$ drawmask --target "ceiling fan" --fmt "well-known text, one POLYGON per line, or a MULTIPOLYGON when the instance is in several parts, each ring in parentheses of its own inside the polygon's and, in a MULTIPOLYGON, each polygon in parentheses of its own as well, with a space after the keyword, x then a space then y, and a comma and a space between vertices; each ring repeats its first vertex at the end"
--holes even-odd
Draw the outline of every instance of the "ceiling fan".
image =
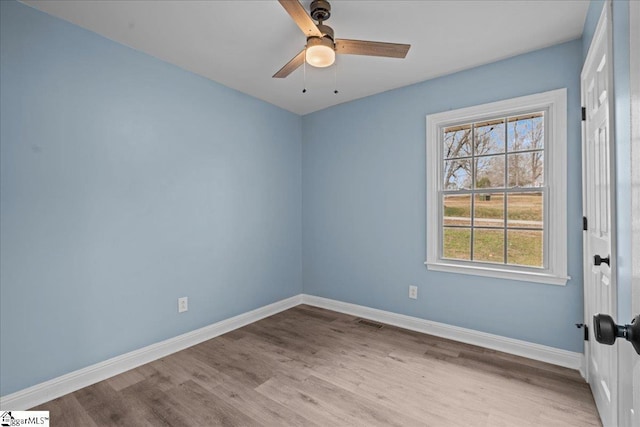
POLYGON ((405 58, 411 45, 370 41, 335 39, 333 29, 323 23, 331 16, 331 6, 328 0, 312 0, 310 7, 310 16, 298 0, 279 0, 280 3, 289 14, 308 39, 306 47, 272 76, 276 78, 285 78, 303 64, 305 60, 310 65, 316 67, 328 67, 334 63, 336 54, 346 54, 401 58, 405 58), (313 20, 319 21, 317 25, 313 20))

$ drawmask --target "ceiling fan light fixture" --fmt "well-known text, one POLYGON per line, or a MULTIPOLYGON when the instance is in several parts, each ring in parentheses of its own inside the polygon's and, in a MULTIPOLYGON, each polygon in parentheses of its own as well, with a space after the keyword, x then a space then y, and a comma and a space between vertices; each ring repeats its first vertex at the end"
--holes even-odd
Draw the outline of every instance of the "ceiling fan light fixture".
POLYGON ((333 41, 327 37, 320 38, 318 37, 312 37, 308 39, 305 55, 306 62, 310 65, 315 67, 322 68, 330 66, 335 62, 335 53, 333 41))

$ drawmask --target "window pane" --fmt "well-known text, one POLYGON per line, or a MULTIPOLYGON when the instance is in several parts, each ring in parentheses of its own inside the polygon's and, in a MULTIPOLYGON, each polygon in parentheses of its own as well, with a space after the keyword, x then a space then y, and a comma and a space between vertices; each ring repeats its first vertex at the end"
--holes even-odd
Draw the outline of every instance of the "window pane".
POLYGON ((444 225, 456 225, 471 226, 471 195, 467 194, 468 195, 445 195, 443 200, 444 210, 444 225))
POLYGON ((474 200, 474 226, 504 227, 504 193, 485 193, 481 194, 476 194, 474 200))
POLYGON ((530 231, 508 230, 507 240, 507 249, 508 263, 511 264, 538 267, 543 267, 543 231, 530 231))
POLYGON ((443 234, 444 241, 443 244, 443 258, 467 260, 470 260, 471 248, 470 244, 471 230, 468 228, 453 228, 445 227, 443 234))
POLYGON ((474 232, 474 249, 473 260, 497 263, 504 263, 504 229, 497 230, 475 229, 474 232))
POLYGON ((533 193, 512 193, 507 196, 507 227, 543 228, 544 197, 540 191, 533 193))
POLYGON ((475 124, 475 142, 474 147, 476 156, 490 154, 504 153, 505 147, 505 126, 504 119, 485 122, 475 124))
POLYGON ((444 158, 471 157, 471 124, 447 128, 444 129, 444 158))
POLYGON ((471 159, 461 159, 459 160, 455 160, 445 161, 444 170, 444 189, 446 190, 471 189, 471 159))
POLYGON ((542 149, 544 145, 544 114, 542 112, 520 116, 508 118, 508 152, 527 150, 542 149))
POLYGON ((544 158, 542 150, 533 152, 516 154, 508 154, 508 173, 509 177, 508 184, 509 187, 541 187, 544 183, 544 158))
POLYGON ((475 188, 504 188, 504 183, 505 155, 498 155, 496 156, 488 156, 475 159, 476 175, 475 188))

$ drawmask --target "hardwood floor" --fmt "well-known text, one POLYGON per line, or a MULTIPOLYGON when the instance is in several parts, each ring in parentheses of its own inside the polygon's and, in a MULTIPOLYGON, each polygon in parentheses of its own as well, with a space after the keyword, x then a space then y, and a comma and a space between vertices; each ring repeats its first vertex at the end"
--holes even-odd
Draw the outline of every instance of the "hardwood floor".
POLYGON ((351 316, 302 305, 41 405, 33 409, 50 410, 51 426, 142 426, 287 425, 496 426, 601 426, 588 386, 576 371, 389 326, 378 328, 360 323, 351 316))

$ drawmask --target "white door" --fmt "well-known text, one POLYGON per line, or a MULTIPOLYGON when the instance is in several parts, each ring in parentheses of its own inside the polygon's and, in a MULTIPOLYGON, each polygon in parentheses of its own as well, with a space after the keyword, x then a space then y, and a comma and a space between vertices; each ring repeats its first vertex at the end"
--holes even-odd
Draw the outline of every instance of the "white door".
POLYGON ((610 9, 611 5, 608 1, 603 8, 581 75, 582 104, 586 109, 586 119, 583 129, 583 210, 588 225, 584 235, 584 268, 585 324, 589 326, 589 341, 585 342, 586 374, 604 427, 617 425, 617 346, 602 345, 595 341, 592 324, 593 314, 609 314, 616 320, 617 309, 615 273, 615 218, 612 214, 612 208, 615 204, 614 146, 610 127, 612 110, 611 55, 611 32, 610 9))
MULTIPOLYGON (((632 252, 631 256, 632 270, 632 279, 631 300, 632 316, 640 315, 640 2, 630 2, 630 78, 631 122, 631 190, 632 218, 632 252)), ((627 400, 627 404, 621 408, 621 421, 628 417, 629 421, 626 425, 637 427, 640 426, 640 355, 636 354, 627 343, 620 343, 626 347, 621 359, 620 372, 621 395, 631 395, 631 400, 627 400), (623 378, 628 378, 631 371, 632 385, 627 385, 623 378)))

